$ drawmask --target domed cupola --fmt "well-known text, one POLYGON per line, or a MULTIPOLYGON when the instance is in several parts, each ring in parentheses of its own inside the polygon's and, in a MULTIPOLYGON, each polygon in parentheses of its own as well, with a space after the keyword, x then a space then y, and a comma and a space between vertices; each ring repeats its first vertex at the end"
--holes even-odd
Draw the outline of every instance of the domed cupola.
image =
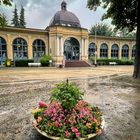
POLYGON ((81 27, 80 22, 76 15, 74 13, 67 11, 67 4, 64 0, 61 4, 61 11, 59 11, 55 14, 50 23, 50 26, 57 25, 67 26, 76 27, 81 27))
POLYGON ((66 11, 67 9, 67 4, 64 0, 61 4, 61 10, 62 10, 66 11))

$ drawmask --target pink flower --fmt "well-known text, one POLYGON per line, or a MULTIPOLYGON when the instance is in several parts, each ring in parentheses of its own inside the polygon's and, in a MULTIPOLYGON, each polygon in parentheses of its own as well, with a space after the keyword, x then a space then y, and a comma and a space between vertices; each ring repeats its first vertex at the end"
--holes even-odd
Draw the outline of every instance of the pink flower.
POLYGON ((57 127, 59 127, 59 124, 56 120, 55 125, 57 127))
POLYGON ((89 129, 91 127, 91 123, 86 123, 86 125, 89 129))
POLYGON ((38 126, 37 125, 37 122, 35 120, 33 123, 34 127, 38 126))
POLYGON ((79 117, 82 118, 85 116, 81 113, 79 117))
POLYGON ((38 102, 39 108, 46 107, 47 107, 47 104, 42 101, 41 101, 39 103, 38 102))
POLYGON ((97 122, 97 120, 94 116, 93 121, 96 122, 97 122))
POLYGON ((78 129, 73 127, 71 128, 72 132, 76 132, 74 133, 78 132, 78 129))
POLYGON ((67 137, 69 137, 69 132, 67 130, 65 133, 66 138, 67 137))
POLYGON ((42 117, 38 116, 38 117, 37 121, 40 122, 42 121, 42 117))
POLYGON ((79 137, 81 135, 79 134, 81 133, 77 132, 75 133, 76 137, 79 137))
POLYGON ((48 126, 50 126, 50 123, 48 123, 48 126))

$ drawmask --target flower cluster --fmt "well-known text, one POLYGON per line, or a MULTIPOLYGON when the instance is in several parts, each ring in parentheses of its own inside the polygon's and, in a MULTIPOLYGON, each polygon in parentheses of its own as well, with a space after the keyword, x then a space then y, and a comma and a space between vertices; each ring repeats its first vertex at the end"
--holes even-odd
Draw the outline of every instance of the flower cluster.
MULTIPOLYGON (((39 107, 31 112, 33 113, 35 119, 34 126, 40 129, 41 131, 46 132, 47 135, 58 137, 61 137, 61 139, 67 138, 68 139, 73 139, 86 138, 88 134, 98 133, 101 129, 101 113, 98 107, 94 107, 90 105, 82 99, 80 101, 77 97, 77 100, 74 100, 76 105, 70 108, 65 106, 64 107, 63 100, 59 99, 60 100, 51 100, 50 104, 47 104, 43 102, 39 102, 38 106, 39 107)), ((62 94, 61 97, 64 98, 64 96, 68 100, 66 95, 63 96, 62 94)), ((68 86, 66 89, 70 89, 68 86)), ((55 92, 55 97, 56 95, 56 90, 55 92)), ((73 93, 74 95, 74 91, 73 89, 73 93)), ((59 91, 59 95, 61 94, 59 91)), ((52 99, 56 99, 58 98, 54 98, 52 99)), ((70 96, 70 94, 67 95, 70 96)))
POLYGON ((86 102, 82 100, 80 100, 72 110, 71 112, 68 112, 62 108, 61 104, 59 102, 55 101, 52 102, 46 106, 42 104, 43 105, 39 105, 39 110, 38 108, 36 113, 35 111, 34 114, 36 121, 34 122, 34 126, 39 128, 40 130, 45 132, 50 135, 60 137, 63 135, 63 137, 71 139, 74 139, 82 137, 86 137, 86 135, 93 133, 98 133, 98 132, 101 128, 101 117, 99 117, 99 109, 96 117, 96 113, 92 111, 94 107, 92 107, 86 102))

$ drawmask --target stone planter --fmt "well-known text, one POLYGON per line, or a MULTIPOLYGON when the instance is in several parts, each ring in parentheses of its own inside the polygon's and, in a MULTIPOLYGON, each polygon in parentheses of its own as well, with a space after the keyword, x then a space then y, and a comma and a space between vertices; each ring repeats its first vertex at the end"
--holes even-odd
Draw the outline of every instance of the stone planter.
MULTIPOLYGON (((43 136, 52 140, 60 140, 60 137, 57 137, 48 135, 44 132, 38 129, 38 127, 35 127, 35 128, 37 131, 39 133, 43 136)), ((96 133, 87 135, 87 138, 80 138, 80 140, 85 140, 90 139, 96 136, 101 134, 104 126, 104 119, 102 122, 102 128, 99 132, 95 134, 96 133)), ((71 139, 66 139, 66 138, 63 140, 69 140, 71 139)))

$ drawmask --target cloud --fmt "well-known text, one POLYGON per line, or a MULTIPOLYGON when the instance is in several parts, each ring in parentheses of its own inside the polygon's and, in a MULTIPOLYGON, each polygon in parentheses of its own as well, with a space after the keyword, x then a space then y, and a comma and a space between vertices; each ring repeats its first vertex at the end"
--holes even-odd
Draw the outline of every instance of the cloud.
MULTIPOLYGON (((50 21, 56 12, 60 10, 61 8, 61 4, 62 0, 13 0, 14 3, 17 7, 19 12, 22 4, 25 10, 25 17, 27 25, 27 27, 34 28, 40 28, 44 29, 48 26, 50 21)), ((68 10, 76 14, 80 20, 81 22, 82 27, 89 28, 94 24, 100 21, 101 15, 103 14, 104 10, 100 8, 99 9, 98 11, 94 12, 93 11, 89 11, 86 6, 86 0, 66 0, 66 1, 68 4, 68 10)), ((14 4, 13 6, 13 7, 6 7, 0 6, 0 12, 1 12, 5 13, 9 20, 10 21, 11 21, 13 13, 12 12, 14 9, 14 4)))

